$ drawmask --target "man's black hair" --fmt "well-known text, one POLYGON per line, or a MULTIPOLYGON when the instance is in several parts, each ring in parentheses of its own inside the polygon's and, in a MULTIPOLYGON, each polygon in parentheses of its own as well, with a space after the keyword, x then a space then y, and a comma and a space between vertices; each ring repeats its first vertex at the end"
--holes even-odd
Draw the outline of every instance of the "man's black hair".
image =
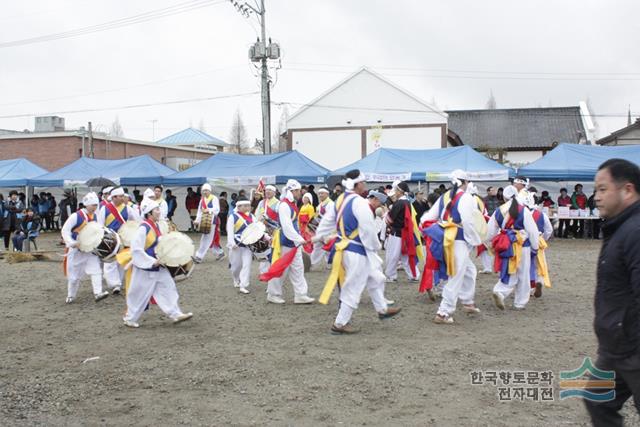
POLYGON ((607 169, 611 175, 612 179, 619 184, 623 184, 628 182, 634 185, 635 192, 640 194, 640 169, 636 164, 624 159, 614 158, 606 161, 599 166, 598 170, 602 170, 607 169))

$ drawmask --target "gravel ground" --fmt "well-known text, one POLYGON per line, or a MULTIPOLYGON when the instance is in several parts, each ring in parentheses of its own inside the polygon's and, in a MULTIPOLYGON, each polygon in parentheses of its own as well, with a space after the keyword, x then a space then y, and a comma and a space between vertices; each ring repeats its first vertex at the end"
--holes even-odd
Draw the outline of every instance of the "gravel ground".
MULTIPOLYGON (((588 417, 581 402, 574 399, 560 401, 556 384, 553 402, 516 401, 500 402, 494 385, 470 385, 470 372, 495 370, 554 371, 579 368, 584 356, 595 356, 596 342, 592 331, 594 274, 599 241, 553 241, 548 256, 555 287, 522 311, 499 311, 491 304, 490 291, 496 279, 493 275, 479 275, 476 300, 483 313, 471 317, 458 312, 455 326, 438 326, 430 323, 437 306, 417 294, 416 286, 403 279, 387 288, 387 296, 404 309, 395 319, 379 321, 366 295, 353 323, 363 331, 357 336, 335 336, 328 334, 336 309, 335 300, 329 305, 293 306, 290 284, 286 286, 288 304, 279 306, 267 304, 263 285, 257 282, 255 264, 251 295, 241 295, 232 287, 226 261, 215 262, 210 255, 189 281, 179 283, 182 310, 195 312, 192 321, 173 326, 155 306, 144 315, 141 329, 133 330, 121 326, 124 298, 114 295, 99 303, 93 301, 89 283, 83 283, 76 303, 65 306, 66 284, 59 263, 43 262, 12 264, 0 263, 3 306, 0 340, 0 425, 339 425, 467 425, 490 426, 588 425, 588 417)), ((311 295, 318 296, 328 272, 315 270, 307 275, 311 295)), ((39 246, 53 249, 54 235, 43 235, 39 246)), ((640 424, 630 405, 626 407, 630 424, 640 424)))

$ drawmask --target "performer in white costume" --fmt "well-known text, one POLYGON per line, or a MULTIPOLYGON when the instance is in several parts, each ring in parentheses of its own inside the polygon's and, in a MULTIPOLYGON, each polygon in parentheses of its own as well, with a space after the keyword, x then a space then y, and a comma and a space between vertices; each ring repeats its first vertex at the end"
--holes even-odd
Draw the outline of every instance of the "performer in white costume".
POLYGON ((248 225, 257 222, 257 218, 251 213, 251 202, 244 197, 239 197, 237 201, 235 210, 228 215, 227 224, 227 246, 229 249, 229 262, 234 284, 240 293, 245 294, 249 294, 249 286, 253 254, 251 250, 241 243, 241 235, 248 225))
POLYGON ((202 262, 209 248, 212 248, 216 253, 216 260, 222 259, 224 256, 224 251, 220 248, 213 248, 213 245, 216 235, 219 231, 217 225, 217 218, 220 211, 219 199, 212 193, 212 188, 210 184, 206 183, 202 185, 201 190, 202 196, 198 206, 198 210, 194 224, 198 228, 203 219, 203 213, 208 212, 210 216, 211 228, 208 233, 203 233, 201 238, 199 247, 195 254, 194 261, 198 263, 202 262))

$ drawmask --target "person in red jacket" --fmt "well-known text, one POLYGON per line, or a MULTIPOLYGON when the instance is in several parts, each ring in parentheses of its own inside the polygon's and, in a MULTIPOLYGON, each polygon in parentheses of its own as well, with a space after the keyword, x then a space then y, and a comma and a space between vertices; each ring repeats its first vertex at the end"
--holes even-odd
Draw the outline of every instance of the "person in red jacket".
MULTIPOLYGON (((574 192, 571 197, 571 209, 578 209, 582 210, 587 208, 587 204, 588 200, 587 196, 582 191, 583 187, 582 184, 576 184, 574 188, 574 192)), ((584 226, 585 220, 581 219, 576 219, 578 220, 573 220, 573 231, 574 237, 579 238, 584 238, 584 226)))
MULTIPOLYGON (((569 219, 560 219, 558 228, 557 237, 560 238, 567 238, 569 232, 571 228, 570 221, 569 219)), ((567 188, 560 188, 560 195, 558 198, 558 207, 571 207, 571 199, 568 195, 567 188)))

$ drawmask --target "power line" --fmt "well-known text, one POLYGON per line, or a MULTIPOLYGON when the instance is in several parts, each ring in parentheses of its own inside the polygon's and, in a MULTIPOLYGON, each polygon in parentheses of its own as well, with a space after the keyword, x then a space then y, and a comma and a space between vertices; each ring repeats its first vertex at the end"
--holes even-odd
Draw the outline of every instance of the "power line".
POLYGON ((224 2, 224 0, 213 1, 211 0, 192 0, 170 6, 107 22, 100 24, 79 28, 63 32, 40 36, 7 42, 0 43, 0 48, 7 48, 51 41, 84 35, 132 25, 153 20, 210 6, 224 2))
POLYGON ((15 102, 0 104, 0 107, 21 105, 51 101, 77 98, 87 96, 115 92, 160 84, 172 81, 191 78, 215 72, 227 70, 246 66, 243 64, 241 65, 237 65, 208 70, 196 73, 178 76, 160 80, 146 82, 130 86, 116 88, 106 89, 98 91, 89 92, 64 96, 27 101, 15 102))
POLYGON ((16 118, 40 116, 46 116, 62 114, 68 114, 103 111, 118 110, 141 108, 155 106, 181 104, 186 103, 199 102, 248 96, 258 94, 258 91, 257 91, 243 93, 218 96, 194 98, 151 103, 137 104, 121 106, 98 108, 81 109, 77 110, 58 111, 43 113, 32 113, 0 116, 0 119, 16 118))

